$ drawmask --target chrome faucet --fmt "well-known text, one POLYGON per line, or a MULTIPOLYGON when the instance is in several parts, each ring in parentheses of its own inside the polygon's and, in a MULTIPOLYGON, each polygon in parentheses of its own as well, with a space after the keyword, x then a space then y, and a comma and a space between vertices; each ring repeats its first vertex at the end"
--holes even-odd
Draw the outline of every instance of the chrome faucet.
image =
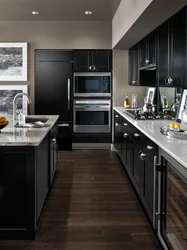
POLYGON ((17 124, 16 123, 17 117, 17 111, 16 113, 17 109, 17 101, 20 96, 24 96, 27 97, 27 101, 29 105, 32 101, 31 98, 28 94, 27 94, 23 92, 22 93, 18 93, 17 96, 16 94, 13 100, 13 125, 17 124))

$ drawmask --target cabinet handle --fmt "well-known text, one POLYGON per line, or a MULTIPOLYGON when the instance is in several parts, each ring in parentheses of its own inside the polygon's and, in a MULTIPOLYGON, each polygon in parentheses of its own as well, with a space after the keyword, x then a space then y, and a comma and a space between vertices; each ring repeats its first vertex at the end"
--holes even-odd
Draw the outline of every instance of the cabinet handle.
POLYGON ((147 65, 149 63, 149 59, 145 59, 145 64, 147 65))
POLYGON ((142 152, 140 152, 139 155, 140 159, 143 161, 146 156, 147 155, 142 152))
POLYGON ((118 122, 117 124, 116 122, 115 126, 119 126, 118 122))
POLYGON ((96 70, 96 66, 94 64, 93 69, 94 72, 96 70))
POLYGON ((148 150, 152 150, 154 148, 152 146, 148 145, 147 144, 147 148, 148 150))
POLYGON ((170 85, 173 81, 174 80, 170 77, 168 77, 168 84, 170 85))
POLYGON ((134 79, 132 82, 133 85, 137 83, 136 82, 134 79))
POLYGON ((128 126, 128 124, 126 123, 124 123, 124 126, 128 126))
POLYGON ((92 66, 89 66, 89 70, 92 70, 92 66))
POLYGON ((124 138, 127 138, 128 136, 128 134, 126 133, 124 133, 124 138))
POLYGON ((156 171, 157 163, 157 156, 154 156, 154 172, 153 179, 154 177, 153 182, 153 227, 155 230, 156 226, 156 214, 157 216, 156 207, 156 197, 157 181, 157 169, 156 171))
POLYGON ((68 79, 68 89, 67 87, 68 95, 68 110, 70 110, 70 86, 71 82, 70 84, 70 79, 68 79))
POLYGON ((140 137, 140 134, 136 133, 133 135, 136 137, 140 137))
POLYGON ((119 118, 119 115, 115 115, 116 118, 119 118))

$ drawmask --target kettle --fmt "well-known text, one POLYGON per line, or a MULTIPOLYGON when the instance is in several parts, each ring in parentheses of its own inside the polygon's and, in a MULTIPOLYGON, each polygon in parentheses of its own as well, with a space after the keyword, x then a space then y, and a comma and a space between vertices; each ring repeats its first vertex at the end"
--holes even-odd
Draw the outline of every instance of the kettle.
POLYGON ((142 108, 144 112, 152 112, 152 104, 151 103, 147 101, 147 95, 144 99, 144 104, 143 108, 142 108))

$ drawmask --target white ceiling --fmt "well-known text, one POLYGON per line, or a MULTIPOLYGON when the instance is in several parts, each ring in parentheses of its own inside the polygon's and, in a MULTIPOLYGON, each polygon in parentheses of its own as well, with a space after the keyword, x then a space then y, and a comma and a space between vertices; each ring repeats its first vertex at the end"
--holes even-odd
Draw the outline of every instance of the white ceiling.
POLYGON ((111 21, 121 1, 122 0, 0 0, 0 21, 8 21, 13 20, 17 21, 36 20, 80 20, 78 21, 94 20, 111 21), (30 13, 34 10, 40 11, 40 15, 35 16, 30 13), (83 13, 87 10, 92 10, 93 14, 88 16, 83 13))

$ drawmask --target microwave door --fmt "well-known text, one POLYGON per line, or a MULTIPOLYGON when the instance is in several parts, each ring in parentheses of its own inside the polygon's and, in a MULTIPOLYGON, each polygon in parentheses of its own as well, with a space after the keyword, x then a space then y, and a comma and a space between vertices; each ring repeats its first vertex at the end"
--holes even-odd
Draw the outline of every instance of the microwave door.
POLYGON ((111 95, 111 74, 109 73, 99 73, 95 74, 91 73, 77 73, 75 74, 74 75, 74 96, 77 97, 96 97, 103 96, 110 97, 111 95))

